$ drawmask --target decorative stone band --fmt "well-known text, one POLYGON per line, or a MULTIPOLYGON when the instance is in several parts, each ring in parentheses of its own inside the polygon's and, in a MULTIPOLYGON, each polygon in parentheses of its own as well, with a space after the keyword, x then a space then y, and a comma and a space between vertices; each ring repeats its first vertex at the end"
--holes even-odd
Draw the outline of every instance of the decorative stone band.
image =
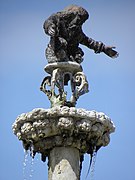
POLYGON ((113 123, 110 118, 103 113, 94 111, 88 111, 84 109, 79 109, 72 107, 62 106, 64 107, 56 107, 49 109, 43 109, 41 108, 35 109, 30 112, 21 114, 22 115, 18 116, 12 127, 14 134, 19 138, 17 139, 22 140, 24 148, 27 150, 29 149, 33 149, 33 154, 38 153, 42 153, 42 160, 44 161, 46 156, 47 156, 52 148, 56 147, 67 146, 74 147, 80 150, 81 154, 87 153, 91 154, 93 152, 93 148, 99 149, 102 146, 107 146, 110 141, 110 133, 115 132, 115 127, 113 123))

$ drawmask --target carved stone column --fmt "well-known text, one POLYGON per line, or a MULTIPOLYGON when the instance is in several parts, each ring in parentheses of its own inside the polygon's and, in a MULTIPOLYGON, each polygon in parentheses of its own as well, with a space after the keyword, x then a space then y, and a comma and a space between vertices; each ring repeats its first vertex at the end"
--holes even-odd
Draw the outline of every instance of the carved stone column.
POLYGON ((77 148, 69 147, 55 147, 50 151, 49 160, 49 167, 48 176, 48 180, 79 180, 80 178, 80 166, 79 168, 80 155, 79 150, 77 148))
POLYGON ((31 151, 31 156, 34 158, 35 153, 41 153, 41 157, 42 161, 45 161, 47 156, 49 161, 48 164, 48 174, 49 180, 79 180, 81 171, 83 155, 86 153, 90 154, 92 156, 95 151, 97 152, 102 146, 107 146, 110 140, 110 133, 114 132, 115 127, 113 123, 110 118, 103 113, 94 111, 88 111, 84 109, 78 108, 75 107, 77 101, 80 96, 88 92, 88 83, 85 75, 82 71, 82 66, 75 62, 58 62, 54 63, 50 63, 45 67, 45 71, 50 74, 50 76, 45 77, 41 85, 41 89, 48 97, 51 103, 51 109, 45 109, 39 108, 23 114, 18 117, 13 125, 14 134, 19 138, 17 139, 22 140, 24 148, 31 151), (70 83, 71 91, 71 98, 67 101, 66 93, 64 87, 70 83))

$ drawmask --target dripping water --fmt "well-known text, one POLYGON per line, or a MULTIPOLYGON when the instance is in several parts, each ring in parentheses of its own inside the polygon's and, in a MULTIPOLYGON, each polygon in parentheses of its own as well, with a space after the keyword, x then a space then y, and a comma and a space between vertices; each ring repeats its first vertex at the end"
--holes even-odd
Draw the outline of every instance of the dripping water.
POLYGON ((89 173, 90 171, 90 180, 94 180, 94 178, 95 166, 97 153, 96 146, 95 146, 91 155, 90 162, 87 174, 85 179, 87 179, 89 173))
POLYGON ((27 164, 28 160, 28 151, 26 150, 24 150, 24 154, 23 167, 23 179, 26 180, 27 180, 26 177, 26 169, 28 162, 27 164))
POLYGON ((95 166, 97 154, 96 148, 95 147, 91 158, 92 159, 91 162, 92 160, 91 164, 90 175, 90 179, 93 180, 94 180, 95 166))
POLYGON ((33 145, 31 145, 30 150, 31 161, 30 164, 30 176, 29 174, 30 179, 32 179, 34 170, 33 168, 34 166, 34 158, 35 154, 34 153, 34 149, 33 145))
POLYGON ((30 154, 28 150, 24 150, 24 154, 23 167, 23 180, 31 180, 33 176, 34 168, 34 157, 35 155, 33 146, 31 146, 30 149, 30 154))
POLYGON ((29 176, 32 180, 34 169, 33 170, 34 163, 34 158, 31 158, 30 167, 30 174, 29 176))

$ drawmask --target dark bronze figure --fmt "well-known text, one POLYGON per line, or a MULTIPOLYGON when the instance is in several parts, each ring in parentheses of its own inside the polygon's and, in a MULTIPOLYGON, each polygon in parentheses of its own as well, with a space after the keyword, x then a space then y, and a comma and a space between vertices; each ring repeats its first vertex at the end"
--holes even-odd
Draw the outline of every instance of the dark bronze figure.
POLYGON ((99 53, 103 52, 112 58, 118 57, 118 52, 114 50, 114 47, 108 46, 99 41, 96 41, 88 37, 83 33, 82 28, 83 23, 88 19, 89 15, 87 11, 83 8, 76 5, 71 5, 64 9, 64 10, 51 15, 44 23, 44 29, 46 34, 50 36, 50 41, 46 50, 46 58, 49 63, 45 66, 45 70, 50 76, 45 77, 41 85, 41 89, 48 97, 51 103, 51 107, 58 106, 75 106, 77 101, 81 95, 89 92, 89 85, 86 77, 84 73, 81 64, 83 60, 84 51, 83 53, 82 49, 78 46, 81 44, 86 46, 90 49, 94 50, 95 53, 99 53), (64 87, 69 85, 71 89, 71 95, 70 99, 67 99, 67 93, 64 87))
POLYGON ((83 33, 82 28, 83 23, 88 19, 89 15, 87 11, 83 8, 76 5, 72 5, 59 12, 55 13, 57 14, 53 14, 44 22, 44 26, 45 33, 49 35, 50 37, 50 41, 46 50, 46 57, 49 63, 55 62, 59 62, 74 61, 80 64, 83 60, 83 56, 84 54, 82 50, 79 46, 79 44, 82 44, 86 46, 91 49, 93 49, 95 53, 99 53, 104 52, 104 53, 112 58, 118 57, 118 53, 113 49, 116 47, 107 46, 101 42, 100 41, 96 41, 91 38, 88 37, 83 33))

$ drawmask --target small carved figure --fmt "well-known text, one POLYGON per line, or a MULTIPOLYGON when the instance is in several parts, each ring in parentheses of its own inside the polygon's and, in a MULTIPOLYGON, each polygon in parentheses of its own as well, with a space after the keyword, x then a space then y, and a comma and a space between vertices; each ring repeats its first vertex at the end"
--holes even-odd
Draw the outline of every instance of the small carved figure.
POLYGON ((62 11, 51 15, 44 23, 44 27, 45 33, 49 35, 50 37, 50 41, 46 50, 46 57, 48 61, 48 63, 56 62, 75 61, 80 64, 83 60, 83 56, 84 54, 82 50, 79 46, 79 44, 82 44, 86 46, 91 49, 93 49, 95 53, 98 53, 103 52, 107 55, 113 58, 117 57, 118 55, 117 51, 114 50, 115 47, 111 46, 107 46, 101 42, 93 40, 93 39, 88 37, 83 33, 82 28, 83 23, 88 19, 89 15, 87 11, 83 8, 76 5, 71 5, 66 8, 62 11))

